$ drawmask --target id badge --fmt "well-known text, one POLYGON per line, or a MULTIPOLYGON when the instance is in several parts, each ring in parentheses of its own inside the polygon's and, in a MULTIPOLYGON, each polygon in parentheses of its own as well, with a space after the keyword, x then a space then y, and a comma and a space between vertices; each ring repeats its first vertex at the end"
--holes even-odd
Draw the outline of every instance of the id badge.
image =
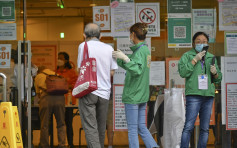
POLYGON ((201 89, 205 90, 208 89, 208 79, 207 75, 198 75, 198 88, 201 89))

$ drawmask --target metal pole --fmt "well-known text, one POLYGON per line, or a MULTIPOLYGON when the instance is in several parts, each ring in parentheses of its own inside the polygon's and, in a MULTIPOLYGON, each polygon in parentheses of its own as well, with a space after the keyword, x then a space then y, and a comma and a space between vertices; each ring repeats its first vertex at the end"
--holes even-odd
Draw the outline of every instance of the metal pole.
POLYGON ((6 90, 7 86, 6 79, 7 79, 6 75, 2 73, 0 73, 0 75, 3 79, 3 102, 6 102, 7 100, 6 93, 7 95, 6 91, 7 93, 7 88, 6 90))
POLYGON ((28 80, 27 84, 28 83, 27 93, 28 103, 28 147, 31 148, 31 87, 32 81, 31 77, 32 79, 31 74, 31 42, 29 41, 27 41, 28 45, 28 53, 27 51, 28 55, 28 59, 27 57, 28 63, 28 71, 27 76, 28 80))
POLYGON ((22 105, 21 103, 22 93, 21 91, 22 87, 21 83, 22 85, 22 81, 21 76, 22 78, 21 74, 22 76, 21 61, 21 42, 23 41, 18 41, 18 61, 17 76, 17 80, 18 96, 18 106, 19 116, 19 120, 21 124, 21 128, 22 126, 22 105))

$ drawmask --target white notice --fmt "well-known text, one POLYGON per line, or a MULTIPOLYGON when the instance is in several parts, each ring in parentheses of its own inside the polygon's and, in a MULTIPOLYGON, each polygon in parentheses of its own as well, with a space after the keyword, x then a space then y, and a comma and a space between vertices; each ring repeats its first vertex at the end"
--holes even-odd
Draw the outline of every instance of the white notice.
POLYGON ((113 124, 114 126, 113 127, 114 131, 118 131, 127 130, 127 125, 125 113, 125 108, 123 103, 122 102, 122 98, 123 90, 124 86, 122 85, 114 85, 113 94, 115 95, 113 96, 114 102, 113 100, 114 104, 114 108, 113 117, 114 117, 113 124))
POLYGON ((0 23, 0 40, 16 40, 16 23, 0 23))
POLYGON ((118 36, 129 36, 129 29, 135 22, 135 12, 134 3, 118 3, 120 4, 116 7, 115 8, 111 8, 111 31, 113 35, 113 36, 117 37, 118 36))
POLYGON ((227 87, 226 90, 226 102, 227 102, 226 107, 227 111, 226 109, 226 129, 229 130, 237 130, 237 83, 230 83, 228 84, 227 82, 226 87, 227 87))
POLYGON ((150 67, 150 85, 165 85, 165 61, 152 61, 150 67))

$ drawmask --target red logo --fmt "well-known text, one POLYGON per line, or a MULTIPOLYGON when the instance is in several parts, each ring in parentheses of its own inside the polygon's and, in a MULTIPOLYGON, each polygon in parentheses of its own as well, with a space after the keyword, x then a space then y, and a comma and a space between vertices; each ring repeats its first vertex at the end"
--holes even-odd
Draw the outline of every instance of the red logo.
POLYGON ((175 63, 172 63, 171 66, 174 67, 175 67, 175 63))

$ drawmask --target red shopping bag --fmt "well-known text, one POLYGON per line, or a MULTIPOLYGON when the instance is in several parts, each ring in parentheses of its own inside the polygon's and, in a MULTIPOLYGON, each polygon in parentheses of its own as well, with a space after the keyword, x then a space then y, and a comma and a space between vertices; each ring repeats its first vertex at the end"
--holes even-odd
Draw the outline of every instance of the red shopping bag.
POLYGON ((72 92, 72 95, 77 98, 80 98, 98 89, 97 84, 97 74, 96 59, 94 58, 89 58, 87 42, 85 42, 84 47, 83 58, 80 69, 80 73, 78 77, 77 81, 75 84, 74 88, 72 92))

